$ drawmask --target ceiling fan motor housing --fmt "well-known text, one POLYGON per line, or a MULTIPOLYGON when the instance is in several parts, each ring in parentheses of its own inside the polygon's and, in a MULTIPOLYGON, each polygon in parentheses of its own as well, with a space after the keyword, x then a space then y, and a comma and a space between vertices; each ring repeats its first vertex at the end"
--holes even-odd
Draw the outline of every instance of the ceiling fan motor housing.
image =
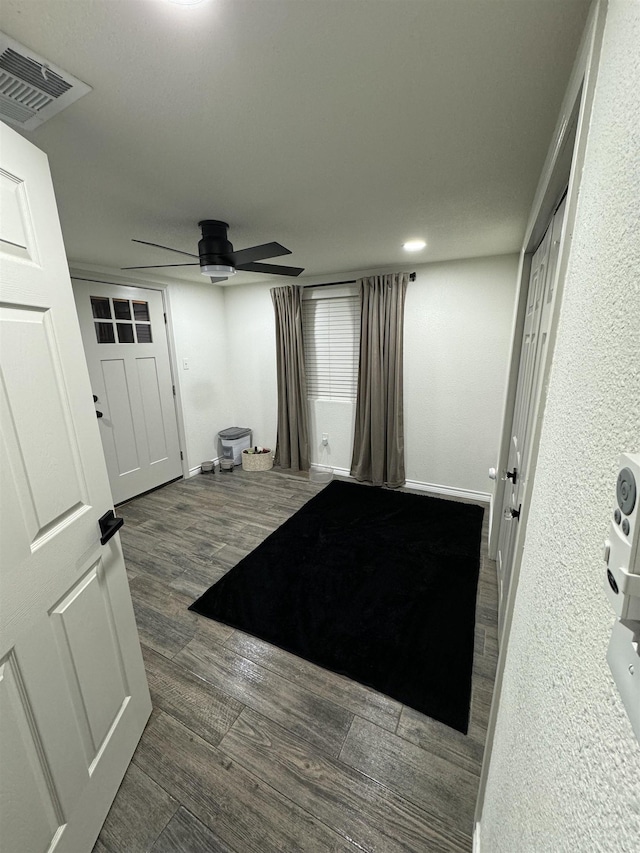
POLYGON ((233 246, 227 238, 228 223, 216 220, 204 220, 197 223, 202 230, 202 238, 198 244, 199 261, 201 266, 220 264, 224 264, 233 266, 233 262, 227 258, 233 251, 233 246))

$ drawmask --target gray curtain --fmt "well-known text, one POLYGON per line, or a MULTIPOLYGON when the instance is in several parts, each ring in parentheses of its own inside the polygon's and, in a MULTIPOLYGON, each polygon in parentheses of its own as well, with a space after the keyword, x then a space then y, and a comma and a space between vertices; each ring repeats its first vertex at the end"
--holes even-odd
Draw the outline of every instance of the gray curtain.
POLYGON ((368 481, 376 485, 400 486, 405 482, 403 416, 403 324, 405 295, 409 276, 407 272, 364 278, 358 281, 361 301, 361 331, 355 430, 351 473, 358 481, 368 481))
POLYGON ((275 465, 296 470, 309 470, 308 406, 304 360, 301 289, 296 286, 288 285, 270 290, 275 313, 278 403, 277 428, 277 441, 274 459, 275 465))

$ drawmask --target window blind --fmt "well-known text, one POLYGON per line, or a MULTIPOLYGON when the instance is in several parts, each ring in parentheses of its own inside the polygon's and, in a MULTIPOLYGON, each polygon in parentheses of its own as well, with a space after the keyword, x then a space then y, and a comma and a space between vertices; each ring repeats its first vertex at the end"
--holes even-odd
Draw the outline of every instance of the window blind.
POLYGON ((358 295, 310 299, 303 301, 303 333, 308 396, 341 399, 355 399, 357 392, 357 375, 359 356, 360 318, 360 301, 358 295))

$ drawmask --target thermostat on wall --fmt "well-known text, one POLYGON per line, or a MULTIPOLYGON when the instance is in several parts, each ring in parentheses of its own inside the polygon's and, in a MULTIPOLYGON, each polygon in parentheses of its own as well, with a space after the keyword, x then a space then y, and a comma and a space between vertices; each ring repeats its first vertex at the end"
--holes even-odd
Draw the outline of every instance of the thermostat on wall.
POLYGON ((616 615, 617 619, 614 625, 607 655, 607 660, 638 740, 640 740, 640 507, 640 454, 621 454, 615 494, 615 502, 611 515, 609 533, 603 547, 603 555, 605 562, 605 590, 616 615))

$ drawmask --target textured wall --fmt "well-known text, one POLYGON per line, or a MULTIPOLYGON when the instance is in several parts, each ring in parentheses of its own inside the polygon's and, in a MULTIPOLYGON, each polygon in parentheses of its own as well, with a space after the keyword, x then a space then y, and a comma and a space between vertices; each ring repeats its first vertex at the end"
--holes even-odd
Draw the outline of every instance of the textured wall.
MULTIPOLYGON (((495 464, 498 447, 516 283, 517 255, 502 256, 415 266, 417 280, 408 284, 405 314, 404 366, 406 475, 411 480, 475 491, 489 492, 488 467, 495 464)), ((265 284, 224 287, 228 372, 232 382, 229 390, 230 410, 238 423, 253 427, 256 442, 271 445, 275 442, 276 418, 275 337, 270 288, 282 282, 265 280, 265 284)), ((355 408, 347 402, 313 404, 311 429, 312 460, 346 469, 350 468, 355 408), (321 432, 329 433, 328 453, 320 447, 321 432)), ((361 273, 337 273, 332 280, 353 279, 361 273)))
POLYGON ((481 853, 573 853, 638 851, 640 847, 640 751, 605 660, 613 616, 605 600, 600 546, 606 532, 614 494, 617 457, 621 451, 640 451, 640 2, 613 0, 609 8, 553 367, 528 530, 481 830, 481 853))

